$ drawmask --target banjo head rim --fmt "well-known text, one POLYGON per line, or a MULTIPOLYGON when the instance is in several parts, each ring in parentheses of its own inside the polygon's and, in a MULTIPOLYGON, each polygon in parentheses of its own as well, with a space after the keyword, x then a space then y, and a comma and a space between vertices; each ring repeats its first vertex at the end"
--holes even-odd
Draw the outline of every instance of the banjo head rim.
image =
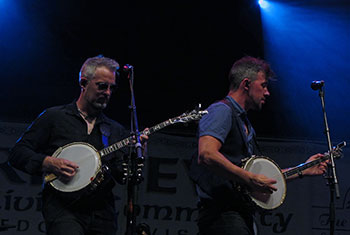
MULTIPOLYGON (((90 149, 92 154, 93 152, 95 157, 96 155, 95 161, 97 161, 97 165, 95 166, 95 170, 94 174, 91 174, 90 179, 90 181, 85 181, 85 183, 76 186, 75 188, 71 189, 71 187, 64 188, 57 185, 56 184, 64 183, 58 179, 55 180, 50 182, 49 184, 55 189, 62 192, 76 192, 83 189, 89 185, 95 179, 97 175, 100 171, 102 163, 101 162, 101 158, 100 154, 96 149, 95 147, 88 143, 82 142, 74 142, 67 144, 57 149, 52 156, 60 159, 60 155, 62 151, 70 147, 74 146, 74 145, 78 147, 79 145, 82 146, 89 147, 86 149, 90 149), (57 183, 58 180, 61 183, 57 183)), ((71 158, 66 160, 71 160, 72 162, 71 158)))
POLYGON ((286 196, 287 190, 286 181, 285 177, 284 177, 281 169, 277 163, 273 160, 270 158, 265 156, 261 156, 253 155, 253 156, 245 161, 243 165, 243 169, 250 171, 246 168, 250 167, 254 160, 265 160, 270 163, 277 169, 280 174, 281 178, 281 180, 280 184, 284 185, 282 190, 283 190, 282 194, 280 198, 280 202, 278 203, 276 203, 272 206, 268 206, 267 204, 260 201, 252 196, 250 192, 249 195, 254 202, 255 204, 264 209, 271 210, 275 209, 282 205, 284 203, 286 196))
POLYGON ((98 155, 101 159, 101 157, 98 150, 92 145, 88 143, 84 142, 71 142, 73 143, 69 143, 58 148, 52 155, 52 157, 56 157, 57 158, 59 153, 63 151, 62 150, 73 145, 84 145, 88 146, 93 149, 97 154, 98 152, 98 155))

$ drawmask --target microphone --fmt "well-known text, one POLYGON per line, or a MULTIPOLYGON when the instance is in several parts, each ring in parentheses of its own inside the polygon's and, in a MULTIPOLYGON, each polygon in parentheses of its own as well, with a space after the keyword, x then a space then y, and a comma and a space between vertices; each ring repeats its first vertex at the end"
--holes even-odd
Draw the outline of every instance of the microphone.
POLYGON ((123 67, 123 71, 128 73, 129 71, 133 69, 133 66, 128 64, 125 64, 123 67))
POLYGON ((322 80, 320 81, 314 81, 311 83, 311 87, 313 90, 317 90, 321 89, 324 85, 324 81, 322 80))

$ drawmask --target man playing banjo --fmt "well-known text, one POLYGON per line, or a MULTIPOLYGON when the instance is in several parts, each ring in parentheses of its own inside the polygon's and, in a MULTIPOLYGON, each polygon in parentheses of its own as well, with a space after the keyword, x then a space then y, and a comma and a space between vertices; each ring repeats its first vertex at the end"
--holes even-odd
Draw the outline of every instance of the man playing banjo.
MULTIPOLYGON (((79 99, 70 104, 49 108, 39 115, 19 140, 11 151, 9 161, 12 166, 29 174, 38 175, 53 173, 63 185, 70 183, 75 176, 84 172, 85 168, 97 169, 97 172, 90 172, 94 175, 101 173, 100 160, 98 156, 94 156, 94 150, 99 150, 130 135, 121 125, 105 116, 102 112, 106 107, 111 96, 116 86, 116 69, 120 66, 115 60, 100 56, 86 59, 80 71, 79 82, 81 89, 79 99), (74 143, 74 154, 68 154, 71 159, 57 158, 51 155, 60 147, 74 143), (79 156, 80 151, 87 151, 92 154, 84 156, 79 156), (78 155, 83 161, 78 162, 74 160, 78 155)), ((115 184, 114 180, 121 182, 123 175, 122 162, 126 151, 118 150, 109 158, 101 163, 110 169, 104 172, 102 182, 95 189, 85 188, 76 192, 59 192, 49 184, 44 185, 42 210, 46 225, 47 234, 54 235, 87 234, 116 235, 116 226, 114 200, 112 189, 115 184)), ((86 178, 89 184, 90 177, 79 175, 80 180, 86 178)))
MULTIPOLYGON (((255 174, 241 167, 241 160, 259 154, 254 130, 247 118, 247 110, 260 110, 270 94, 267 87, 269 81, 274 75, 269 65, 263 60, 247 56, 234 63, 229 74, 229 93, 224 99, 209 106, 208 113, 200 121, 198 131, 198 151, 193 156, 190 173, 191 177, 195 181, 199 199, 198 224, 200 235, 226 235, 230 234, 241 235, 254 235, 254 228, 253 215, 256 207, 247 198, 244 188, 251 192, 269 196, 278 189, 276 185, 277 181, 262 174, 255 174)), ((309 168, 301 173, 305 175, 320 175, 326 171, 326 163, 322 162, 309 168)), ((317 154, 310 157, 307 162, 313 161, 316 159, 323 158, 323 154, 317 154)))

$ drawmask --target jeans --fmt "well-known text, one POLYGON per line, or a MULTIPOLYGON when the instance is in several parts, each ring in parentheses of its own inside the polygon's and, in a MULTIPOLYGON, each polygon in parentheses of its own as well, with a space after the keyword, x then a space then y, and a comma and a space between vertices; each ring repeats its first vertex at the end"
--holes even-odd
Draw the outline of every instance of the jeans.
POLYGON ((199 206, 199 215, 198 222, 199 234, 202 235, 254 235, 254 222, 253 215, 248 213, 246 214, 243 212, 239 212, 232 209, 222 209, 214 205, 199 206))
POLYGON ((75 199, 66 199, 59 196, 55 193, 48 191, 50 193, 44 193, 43 198, 43 216, 45 221, 47 233, 49 235, 115 235, 117 230, 117 215, 114 209, 114 203, 111 199, 113 194, 106 193, 103 198, 99 197, 93 198, 82 198, 78 197, 75 199))
POLYGON ((47 234, 50 235, 116 235, 116 226, 113 218, 106 218, 103 216, 101 216, 101 212, 93 212, 88 215, 84 213, 85 214, 75 213, 63 213, 57 218, 56 218, 54 222, 47 224, 47 234))

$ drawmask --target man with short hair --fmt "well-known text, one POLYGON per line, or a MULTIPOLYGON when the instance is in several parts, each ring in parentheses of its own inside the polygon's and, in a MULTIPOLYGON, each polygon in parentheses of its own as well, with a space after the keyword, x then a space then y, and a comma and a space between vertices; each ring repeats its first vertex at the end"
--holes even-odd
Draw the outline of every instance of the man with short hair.
MULTIPOLYGON (((18 141, 11 151, 9 161, 12 166, 29 174, 38 175, 53 173, 61 182, 70 182, 81 168, 80 163, 74 161, 74 155, 71 160, 53 157, 52 154, 60 147, 77 142, 82 142, 99 150, 129 136, 129 133, 119 123, 108 118, 102 112, 106 107, 116 86, 117 69, 119 65, 115 60, 101 56, 97 56, 86 60, 81 69, 79 76, 79 82, 81 90, 79 98, 70 104, 49 108, 39 115, 18 141)), ((123 158, 128 152, 122 149, 115 152, 103 158, 101 163, 110 169, 104 173, 104 179, 98 184, 96 189, 90 189, 90 185, 83 189, 75 192, 62 192, 53 188, 49 183, 45 185, 43 191, 43 214, 46 225, 47 235, 70 235, 85 234, 116 235, 116 214, 112 189, 115 184, 114 179, 121 184, 124 172, 122 166, 123 158)))
MULTIPOLYGON (((252 192, 264 194, 270 194, 276 190, 275 184, 276 180, 261 174, 255 174, 246 170, 241 167, 242 159, 251 157, 253 155, 259 155, 256 139, 255 132, 247 117, 247 111, 252 110, 260 110, 270 94, 268 90, 268 82, 274 75, 268 63, 260 59, 246 56, 234 63, 229 74, 229 93, 224 99, 209 106, 208 113, 200 121, 198 129, 198 150, 193 156, 190 173, 191 177, 196 184, 199 200, 199 208, 198 227, 201 235, 254 235, 253 216, 256 208, 241 189, 245 188, 252 192)), ((303 171, 304 175, 318 175, 324 173, 327 165, 323 163, 303 171)), ((324 156, 321 154, 310 156, 308 161, 324 156)))

